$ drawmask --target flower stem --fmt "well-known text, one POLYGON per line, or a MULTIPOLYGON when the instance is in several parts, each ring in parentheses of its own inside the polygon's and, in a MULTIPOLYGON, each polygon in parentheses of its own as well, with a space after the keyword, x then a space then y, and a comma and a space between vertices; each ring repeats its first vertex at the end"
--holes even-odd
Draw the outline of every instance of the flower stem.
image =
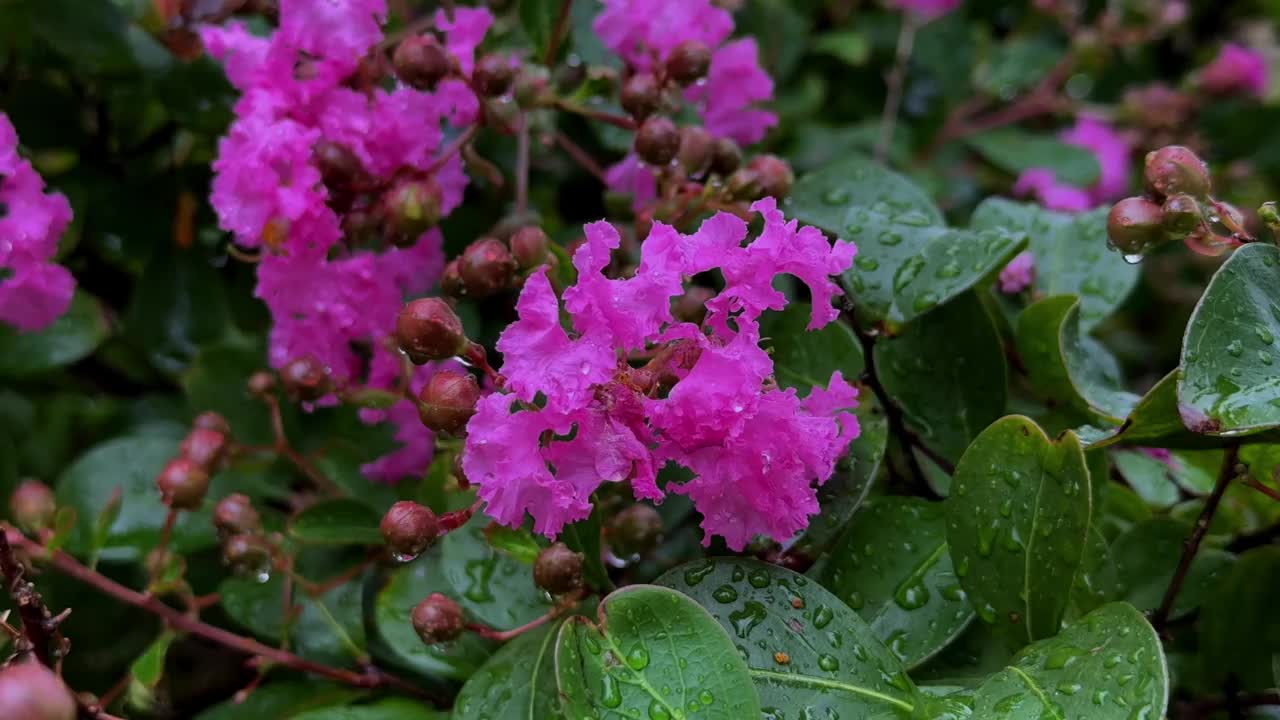
POLYGON ((906 71, 913 48, 918 22, 914 13, 908 12, 903 18, 897 44, 895 62, 887 78, 887 95, 881 118, 879 139, 876 147, 875 156, 877 162, 884 163, 887 157, 901 103, 906 71))

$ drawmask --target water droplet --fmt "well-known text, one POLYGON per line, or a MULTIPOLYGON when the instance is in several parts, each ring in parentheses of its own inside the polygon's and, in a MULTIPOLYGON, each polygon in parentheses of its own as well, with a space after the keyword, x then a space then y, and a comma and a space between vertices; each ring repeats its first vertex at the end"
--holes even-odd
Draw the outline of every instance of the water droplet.
POLYGON ((1234 357, 1239 357, 1242 355, 1244 348, 1243 344, 1238 338, 1230 342, 1225 348, 1228 354, 1234 357))
POLYGON ((870 272, 878 269, 880 263, 875 258, 868 255, 858 255, 854 262, 855 266, 862 270, 870 272))
POLYGON ((1131 254, 1127 253, 1122 255, 1122 259, 1127 263, 1133 265, 1141 263, 1144 258, 1143 254, 1131 254))
POLYGON ((599 654, 601 651, 601 647, 597 641, 589 635, 585 637, 584 643, 587 647, 588 651, 593 654, 599 654))
POLYGON ((748 575, 748 581, 753 587, 761 589, 769 587, 769 574, 764 570, 758 569, 751 571, 748 575))
POLYGON ((967 596, 962 587, 958 583, 944 587, 941 592, 945 599, 955 602, 963 602, 967 596))
POLYGON ((686 584, 690 586, 697 586, 708 575, 715 569, 715 563, 711 560, 707 560, 702 564, 691 568, 685 571, 683 578, 686 584))
POLYGON ((816 629, 821 629, 827 626, 833 620, 833 612, 829 607, 822 605, 817 608, 814 615, 813 624, 816 629))
POLYGON ((997 510, 1002 517, 1009 518, 1012 514, 1013 502, 1011 498, 1006 498, 1000 505, 997 510))
POLYGON ((958 277, 962 271, 961 265, 953 260, 945 264, 934 273, 938 279, 946 279, 958 277))
POLYGON ((729 620, 739 638, 746 639, 753 630, 766 619, 766 609, 760 603, 753 601, 745 602, 743 608, 730 613, 729 620))
POLYGON ((935 292, 931 291, 927 291, 917 297, 913 304, 913 310, 918 313, 922 313, 932 308, 938 304, 939 300, 939 295, 935 292))
POLYGON ((909 258, 902 264, 894 274, 893 287, 896 292, 901 292, 917 277, 926 262, 923 257, 917 255, 909 258))
POLYGON ((1080 683, 1072 683, 1064 682, 1057 685, 1056 690, 1060 693, 1070 696, 1075 694, 1080 691, 1083 687, 1080 683))
POLYGON ((1064 646, 1050 651, 1046 656, 1043 669, 1050 670, 1063 669, 1074 662, 1086 652, 1073 646, 1064 646))
POLYGON ((980 556, 987 557, 991 555, 997 529, 997 525, 993 522, 978 528, 978 545, 977 550, 980 556))
POLYGON ((628 654, 626 659, 628 666, 637 671, 642 670, 648 666, 650 659, 650 655, 646 648, 639 646, 635 646, 628 654))
POLYGON ((961 557, 955 568, 956 575, 962 578, 968 575, 970 564, 970 559, 967 555, 961 557))
POLYGON ((656 699, 651 701, 648 710, 648 715, 651 720, 670 720, 671 716, 665 707, 656 699))
POLYGON ((608 708, 616 708, 620 706, 622 702, 622 697, 618 681, 611 675, 606 673, 602 679, 602 693, 600 697, 601 704, 608 708))
POLYGON ((409 563, 416 559, 419 555, 410 553, 392 552, 391 554, 394 561, 401 563, 409 563))
POLYGON ((851 198, 851 192, 846 188, 838 187, 829 189, 822 198, 827 205, 838 206, 848 203, 851 198))
POLYGON ((898 587, 894 595, 894 599, 897 605, 906 610, 914 610, 925 606, 929 602, 930 594, 921 578, 913 577, 907 582, 898 587))
POLYGON ((989 624, 994 624, 996 619, 996 612, 994 607, 989 603, 984 603, 984 604, 975 608, 978 615, 983 621, 989 624))
POLYGON ((885 230, 878 236, 878 240, 882 245, 889 246, 895 246, 901 243, 903 239, 900 234, 889 230, 885 230))
POLYGON ((907 634, 905 630, 896 630, 887 637, 885 642, 889 649, 899 658, 905 658, 906 654, 905 647, 907 638, 907 634))
POLYGON ((727 604, 733 602, 738 598, 738 594, 735 588, 727 584, 719 586, 712 594, 713 598, 718 602, 727 604))
POLYGON ((915 227, 923 227, 931 225, 932 222, 928 215, 918 210, 912 210, 893 218, 899 224, 915 227))
POLYGON ((839 668, 839 660, 830 654, 821 654, 818 659, 818 664, 821 669, 828 672, 836 672, 839 668))
POLYGON ((863 595, 858 591, 854 590, 849 592, 846 598, 846 604, 848 604, 850 608, 857 610, 862 608, 865 601, 863 595))
POLYGON ((850 223, 846 225, 845 230, 846 234, 851 235, 857 235, 861 234, 863 230, 863 226, 859 224, 855 223, 850 223))

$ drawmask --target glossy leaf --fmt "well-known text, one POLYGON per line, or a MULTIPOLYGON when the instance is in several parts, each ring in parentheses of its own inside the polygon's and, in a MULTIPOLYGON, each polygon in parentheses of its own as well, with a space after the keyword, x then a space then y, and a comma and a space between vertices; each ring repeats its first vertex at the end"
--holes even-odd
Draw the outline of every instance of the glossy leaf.
MULTIPOLYGON (((1115 597, 1125 600, 1142 611, 1153 611, 1160 605, 1182 555, 1184 542, 1192 532, 1192 524, 1167 517, 1155 517, 1133 527, 1115 540, 1110 549, 1116 566, 1115 597)), ((1192 562, 1171 613, 1171 618, 1177 618, 1195 610, 1230 572, 1235 559, 1230 553, 1210 547, 1201 547, 1192 562)))
POLYGON ((1114 603, 1099 608, 1052 638, 1034 643, 1020 652, 1006 669, 987 680, 974 693, 973 717, 1012 720, 1039 720, 1075 718, 1094 720, 1127 720, 1164 717, 1169 695, 1168 672, 1160 640, 1145 618, 1127 603, 1114 603))
POLYGON ((141 348, 154 366, 167 372, 177 372, 187 367, 201 346, 216 340, 226 332, 228 319, 225 280, 200 249, 180 249, 162 243, 148 262, 136 286, 124 323, 124 334, 141 348))
POLYGON ((771 350, 775 376, 782 386, 795 388, 803 395, 813 386, 827 387, 833 372, 840 371, 846 381, 854 382, 864 373, 865 361, 861 344, 848 325, 836 321, 816 331, 807 330, 812 308, 808 303, 793 302, 780 312, 768 313, 761 320, 761 334, 764 345, 771 350))
POLYGON ((380 516, 366 504, 352 499, 337 499, 319 502, 306 508, 291 519, 288 528, 289 535, 304 543, 330 545, 380 545, 385 542, 379 530, 380 516))
POLYGON ((420 700, 406 698, 392 697, 367 704, 325 708, 307 711, 295 716, 295 720, 447 720, 448 714, 433 709, 420 700))
POLYGON ((136 681, 149 688, 155 688, 162 678, 165 667, 165 660, 170 645, 174 638, 172 632, 163 632, 142 655, 137 658, 130 666, 130 672, 136 681))
POLYGON ((543 56, 557 22, 561 8, 565 3, 561 0, 519 0, 519 15, 522 26, 528 36, 539 56, 543 56))
POLYGON ((1215 274, 1196 307, 1186 328, 1181 359, 1182 375, 1178 384, 1179 410, 1187 427, 1196 432, 1213 435, 1249 433, 1280 427, 1280 373, 1276 369, 1280 354, 1280 300, 1275 291, 1280 285, 1280 248, 1264 243, 1252 243, 1239 248, 1215 274))
POLYGON ((239 703, 233 699, 223 702, 196 715, 195 720, 240 720, 244 718, 270 718, 274 720, 291 720, 304 712, 318 708, 345 706, 361 696, 361 691, 347 686, 307 680, 286 680, 271 681, 256 689, 239 703))
POLYGON ((21 333, 0 322, 0 377, 20 377, 49 371, 72 364, 91 354, 108 337, 109 329, 103 309, 96 299, 84 292, 76 292, 67 312, 48 327, 40 331, 21 333))
POLYGON ((801 178, 792 192, 788 211, 803 223, 814 224, 859 246, 853 268, 843 276, 842 283, 850 294, 859 317, 896 327, 956 296, 1002 267, 1026 244, 1023 237, 1000 230, 971 231, 945 228, 940 210, 910 181, 865 159, 856 157, 833 163, 801 178))
POLYGON ((1148 504, 1158 508, 1166 508, 1178 502, 1181 498, 1180 490, 1171 478, 1171 470, 1164 462, 1137 451, 1123 451, 1113 452, 1113 459, 1117 470, 1132 489, 1148 504))
POLYGON ((1227 440, 1194 433, 1188 430, 1178 412, 1177 386, 1181 372, 1176 369, 1166 375, 1147 391, 1119 426, 1083 426, 1077 429, 1082 441, 1091 449, 1119 444, 1176 448, 1201 448, 1222 446, 1227 440))
POLYGON ((1022 416, 1009 416, 993 424, 976 439, 958 463, 947 505, 947 539, 959 578, 983 621, 991 624, 1015 647, 1056 634, 1067 605, 1071 586, 1080 567, 1091 516, 1090 479, 1081 445, 1070 431, 1054 442, 1032 421, 1022 416))
POLYGON ((871 500, 856 514, 847 532, 834 547, 819 579, 823 585, 866 619, 874 632, 908 668, 915 667, 948 645, 966 628, 975 615, 953 569, 945 537, 945 516, 942 504, 908 497, 882 497, 871 500))
POLYGON ((350 664, 364 652, 365 636, 362 618, 362 587, 359 581, 344 583, 315 598, 295 587, 292 598, 296 614, 287 625, 284 618, 283 579, 275 574, 267 582, 258 582, 256 578, 233 577, 224 581, 218 588, 221 606, 234 621, 267 642, 277 642, 288 634, 293 651, 310 660, 343 666, 350 664))
POLYGON ((903 328, 900 335, 877 342, 874 349, 876 369, 884 389, 901 409, 906 420, 925 443, 952 461, 956 460, 982 430, 1003 415, 1006 403, 1007 373, 1003 346, 991 317, 974 293, 964 293, 936 310, 915 320, 903 328))
POLYGON ((1011 174, 1016 175, 1033 168, 1050 168, 1061 182, 1080 187, 1086 187, 1096 181, 1100 170, 1098 161, 1089 150, 1046 136, 1011 127, 1006 127, 975 134, 965 139, 968 144, 991 163, 1011 174))
POLYGON ((920 696, 897 657, 879 640, 872 628, 840 599, 810 579, 787 570, 748 559, 723 558, 698 560, 672 570, 655 581, 694 597, 729 633, 748 666, 765 712, 819 716, 884 718, 909 717, 920 696))
MULTIPOLYGON (((1033 86, 1050 71, 1063 55, 1063 48, 1046 40, 1043 36, 1032 36, 1026 37, 1012 36, 1006 43, 992 47, 989 56, 974 68, 974 84, 989 94, 999 97, 1010 97, 1033 86)), ((1077 185, 1086 186, 1097 180, 1098 166, 1095 160, 1091 166, 1079 159, 1072 158, 1073 162, 1063 166, 1055 164, 1049 167, 1062 167, 1064 181, 1077 185)), ((1008 159, 1025 167, 1035 167, 1027 164, 1034 159, 1013 152, 1008 159)), ((1048 142, 1049 138, 1037 136, 1040 140, 1048 142)), ((1080 150, 1074 146, 1066 145, 1073 150, 1080 150)))
POLYGON ((758 717, 762 710, 745 664, 725 632, 706 611, 685 596, 668 588, 635 584, 612 593, 602 601, 596 623, 580 616, 568 619, 556 635, 555 662, 557 681, 569 717, 584 717, 614 714, 625 717, 675 718, 693 714, 707 720, 735 720, 758 717))
POLYGON ((1272 656, 1280 653, 1280 627, 1274 620, 1275 598, 1280 595, 1280 547, 1270 546, 1243 553, 1229 573, 1214 585, 1200 612, 1199 641, 1204 686, 1216 690, 1232 675, 1236 676, 1241 690, 1260 690, 1273 687, 1272 656))
POLYGON ((562 717, 556 679, 555 656, 556 642, 561 623, 557 622, 520 635, 506 644, 469 678, 455 699, 452 720, 549 720, 562 717))
POLYGON ((478 514, 465 525, 446 535, 439 544, 444 558, 443 574, 459 601, 466 601, 465 609, 478 621, 501 630, 510 629, 530 622, 546 612, 550 606, 545 593, 534 585, 531 564, 520 561, 494 548, 486 539, 484 529, 491 521, 482 514, 478 514))

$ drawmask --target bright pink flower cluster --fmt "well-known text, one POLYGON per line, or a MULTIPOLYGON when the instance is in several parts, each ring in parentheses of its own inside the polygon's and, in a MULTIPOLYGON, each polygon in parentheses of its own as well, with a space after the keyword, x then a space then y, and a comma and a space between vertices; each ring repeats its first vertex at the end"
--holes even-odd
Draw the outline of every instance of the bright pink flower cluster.
POLYGON ((68 309, 74 292, 75 280, 65 268, 50 261, 56 253, 59 239, 72 217, 70 205, 62 194, 44 192, 44 182, 28 162, 19 156, 16 132, 5 113, 0 112, 0 271, 0 321, 23 331, 36 331, 48 326, 68 309))
MULTIPOLYGON (((220 143, 211 198, 221 224, 241 247, 261 249, 256 294, 269 306, 273 319, 268 360, 277 368, 299 358, 314 357, 340 383, 361 382, 374 387, 390 387, 399 376, 399 356, 385 344, 406 295, 423 293, 436 281, 443 266, 441 233, 430 229, 405 248, 367 249, 343 242, 342 203, 326 188, 314 155, 317 142, 337 143, 353 153, 368 174, 382 184, 406 177, 420 179, 438 192, 441 215, 460 204, 467 181, 459 157, 440 158, 447 127, 460 128, 476 121, 480 103, 463 78, 445 78, 431 93, 400 85, 390 90, 357 82, 361 61, 375 57, 386 14, 385 0, 280 0, 280 27, 268 37, 253 36, 241 25, 202 28, 201 35, 209 54, 222 61, 233 85, 241 91, 236 120, 220 143), (371 349, 371 361, 354 349, 359 344, 371 349)), ((365 468, 368 475, 390 480, 423 471, 430 459, 432 439, 406 401, 386 412, 364 413, 370 422, 388 418, 399 426, 398 438, 407 445, 401 454, 365 468)), ((493 21, 487 10, 459 7, 451 19, 440 10, 434 20, 464 74, 471 72, 474 51, 493 21)), ((432 370, 419 368, 414 381, 421 385, 432 370)))
POLYGON ((1008 294, 1014 294, 1022 291, 1031 286, 1035 276, 1034 258, 1030 250, 1019 253, 999 273, 998 281, 1001 292, 1008 294))
POLYGON ((1015 194, 1035 197, 1048 209, 1072 212, 1084 211, 1115 200, 1125 195, 1129 182, 1129 158, 1133 147, 1127 139, 1101 119, 1090 115, 1081 115, 1074 126, 1059 133, 1059 139, 1066 143, 1088 150, 1095 156, 1100 168, 1099 179, 1088 188, 1080 188, 1059 182, 1051 168, 1035 168, 1024 171, 1013 186, 1015 194))
POLYGON ((1268 68, 1266 59, 1261 53, 1234 43, 1226 43, 1212 62, 1199 71, 1199 85, 1208 92, 1225 95, 1240 93, 1261 97, 1265 95, 1268 87, 1268 68))
MULTIPOLYGON (((620 56, 636 71, 648 71, 662 64, 674 48, 687 41, 700 41, 713 50, 707 78, 685 90, 685 99, 696 107, 707 131, 717 137, 727 137, 743 145, 759 142, 777 122, 777 115, 754 106, 773 98, 773 81, 760 66, 757 46, 753 37, 727 41, 734 27, 731 13, 707 0, 605 0, 605 8, 595 19, 593 27, 605 46, 620 56)), ((608 170, 607 182, 612 190, 633 194, 638 206, 654 198, 654 174, 633 153, 608 170)))
POLYGON ((586 242, 573 255, 579 281, 563 293, 564 308, 573 322, 573 334, 561 327, 561 307, 543 270, 529 277, 518 301, 519 318, 499 338, 506 389, 483 398, 469 426, 462 467, 495 519, 512 527, 532 515, 536 531, 550 536, 591 512, 591 494, 604 482, 629 482, 636 497, 658 501, 669 491, 689 496, 704 517, 705 542, 720 534, 731 548, 740 549, 757 533, 785 541, 805 526, 818 507, 814 485, 830 478, 837 460, 860 430, 853 413, 858 392, 836 371, 826 389, 815 387, 805 399, 775 384, 771 357, 760 346, 759 315, 785 307, 786 297, 772 286, 776 275, 789 273, 807 284, 813 303, 809 329, 818 329, 838 317, 831 300, 841 292, 829 277, 848 268, 857 249, 849 242, 830 244, 819 230, 787 222, 769 197, 752 205, 765 221, 761 235, 745 247, 748 225, 735 215, 719 212, 689 236, 656 222, 642 247, 641 263, 631 278, 614 280, 603 273, 621 239, 614 227, 603 221, 586 226, 586 242), (708 303, 703 326, 674 320, 670 305, 689 276, 715 269, 723 275, 726 287, 708 303), (659 487, 657 473, 668 461, 684 466, 695 474, 688 482, 659 487), (631 368, 627 354, 647 349, 653 359, 644 368, 631 368))
POLYGON ((926 20, 937 18, 953 11, 961 4, 961 0, 888 0, 889 5, 901 10, 912 13, 926 20))

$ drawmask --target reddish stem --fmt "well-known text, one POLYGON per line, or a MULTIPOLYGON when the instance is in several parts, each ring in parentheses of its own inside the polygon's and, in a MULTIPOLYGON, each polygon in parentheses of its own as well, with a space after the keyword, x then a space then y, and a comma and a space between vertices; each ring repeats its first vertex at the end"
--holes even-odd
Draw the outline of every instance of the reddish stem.
POLYGON ((561 43, 566 31, 572 6, 572 0, 563 0, 550 36, 544 58, 544 64, 550 68, 553 64, 561 43))
POLYGON ((558 109, 568 112, 581 115, 586 118, 596 120, 628 130, 635 130, 637 126, 634 120, 628 117, 579 105, 563 99, 557 99, 554 104, 558 109))
POLYGON ((554 142, 562 148, 571 158, 603 184, 607 183, 606 173, 585 150, 568 138, 563 132, 555 131, 552 135, 554 142))
POLYGON ((1254 478, 1251 477, 1244 480, 1243 484, 1260 492, 1274 500, 1280 501, 1280 492, 1262 483, 1254 478))
POLYGON ((469 623, 465 626, 467 630, 487 639, 499 642, 506 642, 526 632, 533 630, 562 615, 580 601, 585 594, 585 590, 578 590, 564 596, 553 608, 543 615, 528 623, 506 631, 498 631, 484 625, 473 623, 469 623))

